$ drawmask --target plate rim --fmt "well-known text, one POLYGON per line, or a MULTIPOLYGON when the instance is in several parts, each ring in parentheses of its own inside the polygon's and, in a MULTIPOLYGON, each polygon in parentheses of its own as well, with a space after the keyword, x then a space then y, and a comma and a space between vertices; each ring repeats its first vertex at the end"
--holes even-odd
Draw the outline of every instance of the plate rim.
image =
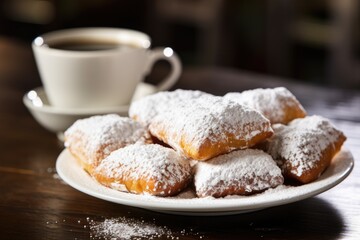
POLYGON ((260 200, 263 193, 250 196, 244 196, 237 198, 224 198, 220 199, 206 198, 184 199, 176 198, 163 198, 145 195, 139 195, 118 191, 104 186, 94 180, 89 174, 85 172, 67 149, 65 149, 61 152, 56 161, 56 170, 61 179, 69 185, 77 190, 86 194, 109 202, 156 211, 187 215, 220 215, 219 214, 227 215, 244 212, 255 211, 271 207, 283 205, 302 200, 319 194, 332 188, 347 178, 353 169, 354 165, 354 158, 349 150, 343 148, 334 158, 330 166, 337 167, 343 163, 341 171, 336 172, 326 178, 322 178, 328 170, 317 180, 311 183, 304 185, 279 190, 282 195, 277 192, 270 193, 274 199, 268 201, 260 200), (70 175, 75 172, 80 173, 80 177, 86 180, 91 187, 86 186, 78 179, 73 179, 70 175), (75 162, 67 167, 74 172, 65 172, 64 163, 75 162), (243 202, 247 203, 242 199, 252 200, 252 204, 240 204, 243 202), (338 160, 342 155, 346 156, 346 161, 342 161, 338 160), (291 193, 299 190, 302 194, 291 193), (291 194, 285 195, 287 189, 291 194))

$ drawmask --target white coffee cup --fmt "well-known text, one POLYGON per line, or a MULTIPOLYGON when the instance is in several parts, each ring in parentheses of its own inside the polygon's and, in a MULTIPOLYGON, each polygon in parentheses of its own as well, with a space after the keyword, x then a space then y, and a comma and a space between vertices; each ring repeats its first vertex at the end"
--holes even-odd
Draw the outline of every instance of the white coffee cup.
POLYGON ((50 104, 57 107, 70 108, 82 108, 116 106, 129 104, 137 86, 151 70, 155 62, 159 60, 169 61, 171 68, 170 74, 156 86, 156 91, 166 90, 175 84, 181 73, 181 63, 175 52, 170 48, 160 48, 150 49, 151 43, 150 37, 144 33, 128 29, 108 28, 79 28, 50 32, 38 37, 33 41, 32 46, 41 79, 50 104))

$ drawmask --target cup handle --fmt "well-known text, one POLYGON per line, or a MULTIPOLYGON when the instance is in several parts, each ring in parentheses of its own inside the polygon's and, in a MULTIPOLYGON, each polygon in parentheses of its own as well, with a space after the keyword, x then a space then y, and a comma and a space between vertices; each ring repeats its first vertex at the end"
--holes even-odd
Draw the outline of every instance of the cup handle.
POLYGON ((165 60, 169 62, 171 66, 171 71, 166 78, 159 83, 156 87, 156 91, 164 91, 170 89, 177 81, 181 73, 182 69, 182 65, 180 60, 176 53, 170 48, 166 47, 168 48, 155 48, 149 51, 149 58, 148 67, 146 73, 147 75, 153 67, 156 62, 160 60, 165 60))

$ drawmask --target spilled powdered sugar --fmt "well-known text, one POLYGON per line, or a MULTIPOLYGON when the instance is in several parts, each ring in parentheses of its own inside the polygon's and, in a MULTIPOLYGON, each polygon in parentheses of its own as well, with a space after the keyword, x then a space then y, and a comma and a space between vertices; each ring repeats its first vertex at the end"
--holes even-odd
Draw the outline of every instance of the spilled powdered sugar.
POLYGON ((194 182, 197 194, 201 196, 207 196, 223 192, 225 190, 234 185, 244 188, 246 193, 261 191, 271 187, 275 187, 283 183, 283 179, 280 168, 276 164, 270 155, 260 150, 252 149, 248 149, 244 150, 240 150, 216 157, 206 162, 199 162, 195 167, 195 173, 194 182))
POLYGON ((123 217, 119 217, 121 218, 106 219, 102 222, 97 224, 90 225, 90 229, 92 233, 92 238, 94 239, 98 238, 113 239, 125 240, 137 238, 137 239, 144 238, 150 239, 154 239, 154 237, 159 237, 165 234, 168 230, 163 227, 159 227, 154 224, 149 223, 145 223, 138 220, 123 217))
POLYGON ((268 153, 277 161, 279 165, 285 167, 285 163, 283 159, 290 162, 291 166, 295 166, 297 168, 291 172, 300 177, 304 171, 312 169, 320 158, 322 153, 329 145, 333 145, 335 143, 342 133, 333 126, 328 119, 326 119, 320 116, 315 115, 300 119, 296 119, 292 121, 287 125, 275 124, 273 126, 275 133, 268 141, 267 145, 268 153))
POLYGON ((149 125, 154 117, 156 117, 158 114, 166 112, 169 109, 171 109, 173 104, 176 104, 185 100, 190 100, 199 98, 200 96, 211 95, 200 91, 186 90, 179 89, 171 92, 168 91, 156 93, 156 94, 142 98, 132 103, 129 110, 129 116, 139 121, 145 125, 149 125))
MULTIPOLYGON (((146 145, 138 143, 139 144, 130 145, 124 148, 119 149, 111 153, 108 157, 103 160, 95 171, 105 175, 110 178, 113 178, 129 180, 136 180, 143 179, 148 181, 155 180, 162 185, 162 189, 165 189, 170 186, 173 186, 178 183, 185 181, 190 178, 191 169, 188 161, 178 155, 174 150, 154 144, 148 144, 146 145)), ((161 186, 159 184, 155 184, 155 189, 149 189, 153 191, 158 191, 161 186)))
MULTIPOLYGON (((73 232, 74 239, 113 240, 120 240, 161 239, 168 239, 173 240, 186 238, 197 239, 204 239, 205 236, 193 228, 184 228, 180 230, 175 229, 170 229, 170 227, 165 225, 160 225, 156 223, 156 219, 148 220, 143 219, 142 217, 138 218, 121 216, 115 218, 98 217, 94 218, 90 217, 86 217, 86 219, 75 219, 71 217, 60 219, 46 221, 47 227, 56 228, 62 225, 67 224, 78 225, 77 228, 85 229, 89 231, 89 236, 84 238, 84 235, 79 231, 69 230, 73 232)), ((131 212, 127 213, 131 215, 131 212)))
POLYGON ((150 239, 148 240, 163 238, 173 240, 191 237, 193 239, 202 239, 205 237, 192 229, 183 229, 180 231, 174 231, 166 226, 160 226, 152 222, 147 221, 133 218, 125 217, 119 217, 117 218, 108 218, 101 222, 97 222, 88 218, 87 219, 90 227, 90 239, 104 239, 119 240, 150 239))
POLYGON ((185 142, 190 145, 193 149, 198 149, 206 141, 210 140, 211 144, 228 141, 228 134, 232 134, 236 140, 241 140, 248 141, 263 131, 268 132, 272 132, 269 121, 263 117, 260 113, 252 109, 232 101, 227 100, 222 97, 204 95, 196 99, 180 101, 170 109, 163 113, 156 116, 153 120, 149 127, 151 133, 161 139, 160 133, 166 132, 168 144, 180 152, 182 151, 181 143, 185 142))
POLYGON ((305 111, 294 95, 290 91, 283 87, 279 87, 275 88, 263 89, 262 88, 244 91, 240 93, 234 92, 225 94, 224 98, 232 100, 255 109, 259 111, 273 123, 282 122, 286 114, 284 106, 291 108, 298 107, 305 113, 305 111))
POLYGON ((104 155, 108 155, 113 151, 119 148, 136 142, 142 138, 147 134, 147 130, 139 123, 127 117, 121 117, 115 114, 107 114, 109 115, 95 116, 89 118, 78 120, 65 132, 65 146, 83 150, 88 156, 87 156, 90 161, 94 161, 93 157, 101 150, 104 155))

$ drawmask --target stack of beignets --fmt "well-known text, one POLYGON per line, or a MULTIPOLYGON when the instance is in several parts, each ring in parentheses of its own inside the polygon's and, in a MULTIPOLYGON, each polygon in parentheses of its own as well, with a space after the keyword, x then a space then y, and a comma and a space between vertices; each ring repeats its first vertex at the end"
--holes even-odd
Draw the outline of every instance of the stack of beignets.
POLYGON ((314 181, 329 165, 333 157, 340 149, 346 138, 343 133, 333 127, 328 120, 317 116, 306 117, 306 112, 294 95, 284 88, 257 89, 240 93, 228 93, 223 97, 219 97, 199 91, 181 90, 170 92, 161 92, 141 99, 131 104, 129 112, 130 118, 123 118, 113 115, 99 116, 78 121, 65 132, 66 145, 72 154, 81 160, 83 167, 100 183, 108 187, 137 194, 148 194, 158 196, 170 196, 178 193, 185 189, 193 178, 193 186, 198 197, 224 197, 230 195, 250 195, 283 184, 284 179, 294 179, 302 183, 314 181), (261 149, 249 149, 261 146, 261 149), (155 144, 154 139, 162 144, 155 144))

